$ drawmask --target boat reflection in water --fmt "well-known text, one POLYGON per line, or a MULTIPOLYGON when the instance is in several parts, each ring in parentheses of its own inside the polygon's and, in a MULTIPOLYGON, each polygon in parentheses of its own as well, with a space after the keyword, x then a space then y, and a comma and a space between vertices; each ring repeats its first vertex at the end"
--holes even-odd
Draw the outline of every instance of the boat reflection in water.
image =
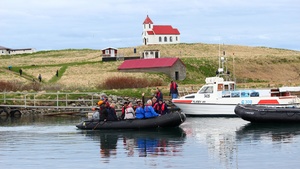
POLYGON ((237 140, 244 141, 242 140, 255 141, 262 141, 260 140, 268 141, 286 143, 292 143, 295 136, 299 135, 300 133, 300 124, 290 123, 291 124, 283 123, 249 123, 239 129, 236 133, 237 133, 237 140))
POLYGON ((117 155, 117 150, 119 154, 120 153, 126 154, 126 156, 138 157, 157 156, 178 156, 182 150, 182 145, 184 144, 186 135, 182 129, 178 127, 178 128, 161 129, 151 130, 103 130, 99 131, 95 130, 83 130, 82 133, 88 137, 92 138, 94 140, 100 141, 100 150, 101 158, 109 158, 117 155))

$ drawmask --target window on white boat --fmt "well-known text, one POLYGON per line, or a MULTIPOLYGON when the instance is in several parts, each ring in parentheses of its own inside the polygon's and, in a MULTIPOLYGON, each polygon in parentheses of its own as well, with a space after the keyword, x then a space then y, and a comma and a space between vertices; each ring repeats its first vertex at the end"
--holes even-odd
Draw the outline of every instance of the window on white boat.
POLYGON ((213 86, 203 86, 199 92, 200 93, 213 93, 213 86))

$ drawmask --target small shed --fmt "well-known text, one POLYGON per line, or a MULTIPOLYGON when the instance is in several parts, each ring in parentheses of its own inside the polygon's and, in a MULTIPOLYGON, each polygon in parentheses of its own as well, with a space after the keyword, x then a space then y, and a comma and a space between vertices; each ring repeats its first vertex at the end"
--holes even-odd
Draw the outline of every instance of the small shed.
POLYGON ((167 74, 171 79, 176 80, 184 80, 186 77, 186 67, 184 63, 178 58, 152 58, 150 59, 145 59, 125 60, 118 68, 118 70, 124 72, 155 72, 167 74))
POLYGON ((117 54, 118 49, 111 47, 106 48, 102 49, 102 55, 100 56, 105 57, 116 57, 118 53, 117 54))
POLYGON ((160 58, 160 51, 158 50, 144 50, 142 54, 142 58, 146 59, 155 58, 160 58))

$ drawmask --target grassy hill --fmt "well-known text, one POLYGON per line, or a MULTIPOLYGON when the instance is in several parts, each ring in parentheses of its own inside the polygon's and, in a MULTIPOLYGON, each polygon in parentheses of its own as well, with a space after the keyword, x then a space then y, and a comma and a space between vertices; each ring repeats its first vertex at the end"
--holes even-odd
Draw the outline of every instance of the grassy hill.
MULTIPOLYGON (((158 45, 140 46, 136 47, 137 53, 133 53, 134 47, 126 48, 119 48, 118 53, 124 56, 134 56, 139 55, 144 49, 158 49, 161 53, 161 57, 178 57, 182 59, 187 68, 187 77, 184 81, 178 82, 181 85, 198 85, 204 83, 205 77, 210 76, 214 76, 218 67, 219 51, 219 46, 222 51, 226 51, 227 62, 227 66, 232 75, 236 78, 240 87, 255 87, 278 86, 287 85, 296 86, 300 85, 300 51, 287 50, 263 47, 254 47, 231 45, 225 45, 197 43, 193 44, 158 45)), ((58 85, 64 89, 83 90, 95 90, 96 87, 110 77, 128 76, 141 77, 147 77, 153 79, 164 79, 166 87, 170 79, 166 76, 162 74, 146 73, 123 73, 117 71, 117 67, 122 63, 121 61, 113 62, 102 62, 102 58, 100 57, 101 51, 97 50, 83 49, 79 50, 75 49, 69 49, 63 50, 43 51, 31 54, 27 54, 8 56, 0 56, 0 80, 17 81, 24 83, 31 82, 37 79, 38 74, 41 74, 43 79, 43 85, 53 86, 53 90, 58 85), (17 73, 21 67, 23 71, 23 77, 17 73), (8 65, 12 65, 12 71, 8 71, 8 65), (59 70, 59 77, 55 76, 57 70, 59 70)))

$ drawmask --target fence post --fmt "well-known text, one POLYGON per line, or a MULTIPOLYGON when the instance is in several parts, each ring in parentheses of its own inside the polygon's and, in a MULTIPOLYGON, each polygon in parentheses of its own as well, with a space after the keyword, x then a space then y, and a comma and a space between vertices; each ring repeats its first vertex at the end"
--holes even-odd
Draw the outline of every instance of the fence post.
POLYGON ((92 107, 94 102, 93 99, 94 94, 92 92, 92 101, 91 105, 92 107))
POLYGON ((67 98, 68 94, 66 92, 66 96, 65 99, 66 97, 65 104, 66 102, 66 106, 67 108, 67 104, 68 96, 67 98))
POLYGON ((26 98, 27 96, 25 92, 24 96, 24 100, 25 108, 27 108, 27 102, 26 98))
POLYGON ((4 102, 6 105, 6 90, 4 90, 4 102))
POLYGON ((34 101, 34 107, 36 105, 35 94, 34 95, 34 99, 33 97, 34 101))
POLYGON ((57 101, 56 107, 57 106, 56 108, 58 109, 58 91, 56 94, 57 96, 56 102, 57 101))

